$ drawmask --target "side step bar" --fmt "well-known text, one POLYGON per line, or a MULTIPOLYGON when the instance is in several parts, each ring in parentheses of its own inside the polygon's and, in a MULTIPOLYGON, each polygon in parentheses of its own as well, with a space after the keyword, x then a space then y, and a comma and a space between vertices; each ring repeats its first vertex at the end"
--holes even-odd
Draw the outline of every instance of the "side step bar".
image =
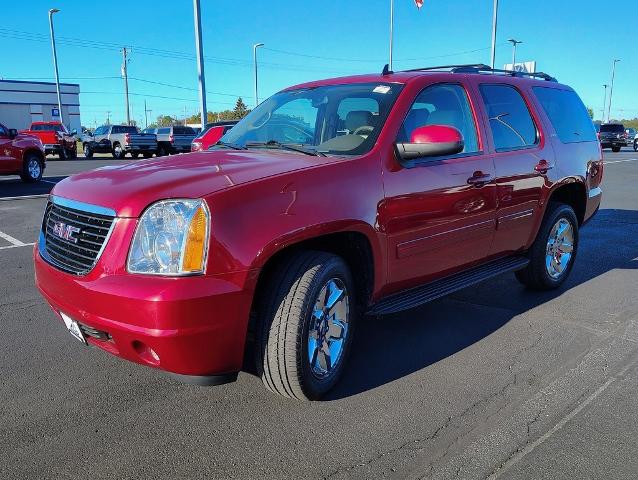
POLYGON ((397 293, 383 299, 374 305, 368 310, 367 315, 385 315, 413 308, 504 273, 515 271, 524 268, 529 262, 529 258, 522 256, 510 256, 440 279, 424 285, 397 293))

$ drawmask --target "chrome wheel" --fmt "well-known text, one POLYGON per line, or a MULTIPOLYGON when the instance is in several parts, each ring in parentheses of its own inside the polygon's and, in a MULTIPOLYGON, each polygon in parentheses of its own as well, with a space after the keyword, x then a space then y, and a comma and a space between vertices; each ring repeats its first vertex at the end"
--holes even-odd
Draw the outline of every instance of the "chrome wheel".
POLYGON ((118 158, 122 156, 122 149, 121 145, 117 144, 114 148, 114 152, 116 157, 118 158))
POLYGON ((88 145, 84 145, 83 152, 86 158, 87 157, 90 155, 90 147, 88 145))
POLYGON ((559 278, 568 267, 573 255, 574 241, 574 231, 570 222, 564 218, 560 218, 551 229, 547 243, 546 250, 546 268, 549 275, 553 280, 559 278))
POLYGON ((27 165, 27 169, 30 177, 35 180, 39 178, 41 174, 41 167, 40 162, 35 158, 31 158, 33 159, 30 159, 27 165))
POLYGON ((319 378, 325 377, 333 372, 340 361, 344 348, 348 332, 349 306, 349 296, 344 282, 337 278, 332 278, 322 288, 315 302, 309 326, 307 348, 308 346, 308 359, 313 375, 319 378))

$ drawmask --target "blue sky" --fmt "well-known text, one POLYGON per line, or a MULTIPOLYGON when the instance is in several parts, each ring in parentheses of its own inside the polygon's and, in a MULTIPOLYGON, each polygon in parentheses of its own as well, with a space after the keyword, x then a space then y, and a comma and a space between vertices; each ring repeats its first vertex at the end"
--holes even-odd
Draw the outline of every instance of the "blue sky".
MULTIPOLYGON (((110 110, 112 122, 125 119, 119 45, 132 47, 129 69, 132 115, 143 126, 145 98, 152 118, 161 113, 182 117, 198 111, 192 0, 153 1, 115 0, 92 2, 73 0, 3 1, 0 34, 4 60, 0 65, 0 78, 52 80, 53 72, 48 32, 48 8, 61 8, 55 19, 61 81, 80 83, 82 123, 90 127, 103 122, 110 110)), ((289 85, 309 80, 381 70, 387 59, 389 0, 273 0, 267 1, 201 0, 209 111, 231 108, 239 94, 251 106, 253 102, 252 44, 263 41, 266 45, 260 52, 260 95, 262 99, 289 85)), ((506 42, 511 36, 524 42, 518 47, 517 60, 536 60, 539 68, 575 88, 587 105, 593 107, 600 119, 603 100, 603 83, 610 83, 612 58, 619 58, 611 117, 638 118, 638 63, 635 14, 620 14, 603 19, 599 1, 500 0, 497 62, 499 68, 511 60, 511 46, 506 42)), ((426 0, 423 9, 418 12, 412 0, 395 0, 395 69, 454 63, 489 63, 491 34, 492 0, 426 0)))

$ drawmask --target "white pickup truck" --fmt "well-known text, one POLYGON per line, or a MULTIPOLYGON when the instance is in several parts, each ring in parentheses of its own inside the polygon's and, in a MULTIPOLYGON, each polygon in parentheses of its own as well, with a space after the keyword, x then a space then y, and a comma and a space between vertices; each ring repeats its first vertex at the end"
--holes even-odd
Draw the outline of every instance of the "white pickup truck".
POLYGON ((157 140, 156 135, 147 133, 140 133, 136 126, 120 125, 105 125, 97 128, 91 138, 83 143, 83 150, 86 158, 91 158, 94 153, 111 153, 115 159, 121 159, 125 157, 127 153, 130 153, 132 158, 137 158, 140 154, 147 158, 151 157, 157 150, 157 140))

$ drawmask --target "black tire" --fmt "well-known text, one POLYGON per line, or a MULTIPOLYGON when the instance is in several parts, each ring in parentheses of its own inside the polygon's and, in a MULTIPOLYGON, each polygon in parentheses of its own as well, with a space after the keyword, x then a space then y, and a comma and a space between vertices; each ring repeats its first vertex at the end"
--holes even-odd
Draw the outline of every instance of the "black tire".
POLYGON ((113 158, 118 159, 122 159, 126 156, 126 152, 117 141, 113 145, 112 154, 113 158))
POLYGON ((59 160, 66 160, 68 159, 67 155, 67 151, 65 147, 64 149, 64 146, 60 146, 59 155, 58 153, 59 160))
POLYGON ((40 181, 42 177, 44 169, 44 160, 37 155, 33 153, 27 153, 24 159, 23 165, 23 169, 20 175, 23 182, 28 183, 35 183, 40 181), (34 168, 31 168, 34 163, 39 167, 38 169, 34 168), (39 170, 37 174, 35 170, 39 170))
POLYGON ((89 144, 84 144, 83 146, 83 150, 85 158, 92 158, 94 153, 93 150, 89 144))
POLYGON ((633 147, 634 151, 638 151, 638 140, 634 140, 633 145, 633 147))
POLYGON ((152 152, 144 152, 143 155, 144 158, 151 158, 153 154, 152 152))
POLYGON ((139 157, 140 153, 138 152, 131 152, 131 158, 135 159, 139 157))
POLYGON ((612 150, 612 152, 617 153, 621 151, 621 147, 615 146, 611 148, 612 150))
POLYGON ((536 290, 549 290, 557 288, 567 279, 573 267, 577 254, 579 239, 579 224, 573 209, 568 205, 560 203, 550 203, 548 207, 536 238, 528 253, 530 263, 523 269, 515 272, 516 278, 526 287, 536 290), (562 220, 566 220, 571 226, 573 234, 572 250, 571 255, 561 273, 557 276, 550 275, 547 263, 548 244, 552 230, 557 223, 562 220))
POLYGON ((257 371, 267 389, 285 397, 302 400, 316 400, 334 387, 343 372, 352 343, 353 329, 357 314, 353 280, 347 264, 338 256, 322 252, 301 251, 282 264, 268 281, 260 295, 255 353, 257 371), (321 376, 315 373, 308 356, 309 333, 312 313, 323 287, 334 280, 344 287, 344 309, 347 328, 341 331, 346 333, 341 345, 341 352, 334 364, 325 362, 332 366, 321 376))
POLYGON ((73 149, 68 149, 66 155, 68 160, 69 159, 76 159, 77 157, 77 151, 76 147, 75 149, 71 148, 73 149))
POLYGON ((157 157, 167 156, 168 155, 168 151, 167 150, 164 146, 160 145, 159 147, 158 145, 157 151, 156 153, 157 157))

